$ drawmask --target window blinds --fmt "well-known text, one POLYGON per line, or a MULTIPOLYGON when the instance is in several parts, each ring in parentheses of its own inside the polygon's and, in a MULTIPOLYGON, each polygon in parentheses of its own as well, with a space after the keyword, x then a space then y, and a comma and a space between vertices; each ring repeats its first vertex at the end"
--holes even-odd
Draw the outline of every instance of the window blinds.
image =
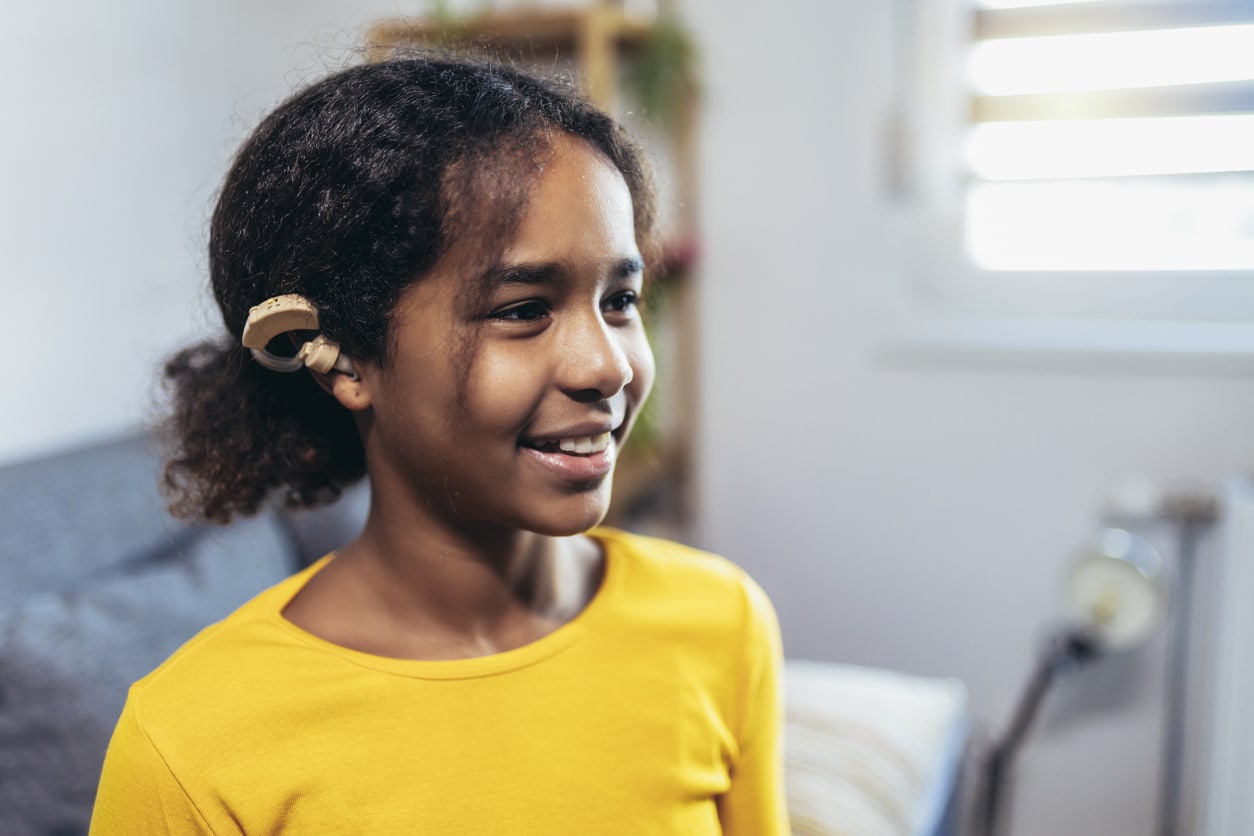
POLYGON ((967 74, 971 117, 965 147, 967 247, 976 265, 987 270, 1180 271, 1254 270, 1254 0, 1080 0, 1045 2, 1026 0, 977 0, 971 10, 967 74))

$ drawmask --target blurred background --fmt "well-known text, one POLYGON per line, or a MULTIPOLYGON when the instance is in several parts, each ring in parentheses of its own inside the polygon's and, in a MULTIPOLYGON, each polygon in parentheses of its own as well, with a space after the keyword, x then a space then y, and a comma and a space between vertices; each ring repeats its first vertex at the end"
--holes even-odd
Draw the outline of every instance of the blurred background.
MULTIPOLYGON (((749 570, 776 602, 788 655, 962 680, 974 749, 1002 733, 1060 611, 1067 567, 1103 524, 1131 519, 1174 565, 1182 542, 1164 503, 1178 494, 1229 501, 1254 463, 1254 114, 1254 9, 1248 1, 964 2, 960 0, 681 0, 672 4, 627 3, 624 13, 672 25, 682 36, 664 68, 685 85, 675 112, 632 99, 633 79, 614 106, 651 139, 666 186, 679 293, 659 337, 666 367, 657 451, 668 484, 639 494, 634 523, 726 555, 749 570)), ((150 418, 159 363, 173 348, 219 326, 205 287, 206 216, 234 149, 264 114, 295 87, 359 59, 381 21, 425 16, 455 27, 462 16, 528 4, 375 0, 64 3, 12 0, 4 5, 0 217, 6 382, 0 421, 0 465, 108 438, 150 418)), ((1158 831, 1171 630, 1076 673, 1053 689, 1016 763, 1010 832, 1023 836, 1227 832, 1244 805, 1213 788, 1254 784, 1249 734, 1224 725, 1221 688, 1248 688, 1222 660, 1242 658, 1227 625, 1253 602, 1224 569, 1248 552, 1227 516, 1198 527, 1190 622, 1188 744, 1181 753, 1179 830, 1158 831)))

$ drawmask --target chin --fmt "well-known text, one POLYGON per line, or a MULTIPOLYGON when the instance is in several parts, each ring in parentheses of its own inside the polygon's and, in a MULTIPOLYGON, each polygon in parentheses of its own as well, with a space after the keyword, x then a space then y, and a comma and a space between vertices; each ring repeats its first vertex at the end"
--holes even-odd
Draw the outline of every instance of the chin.
POLYGON ((525 520, 520 521, 518 527, 544 536, 563 537, 581 534, 600 524, 608 514, 610 494, 606 489, 584 497, 571 497, 564 501, 555 503, 537 513, 527 515, 525 520))

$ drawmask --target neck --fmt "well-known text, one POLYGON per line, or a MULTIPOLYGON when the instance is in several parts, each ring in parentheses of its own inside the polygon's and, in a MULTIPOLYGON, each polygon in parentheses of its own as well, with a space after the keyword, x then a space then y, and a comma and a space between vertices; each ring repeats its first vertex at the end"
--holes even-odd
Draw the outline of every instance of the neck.
POLYGON ((383 492, 375 492, 364 532, 336 558, 350 565, 387 612, 410 623, 488 642, 492 636, 507 633, 523 622, 535 619, 560 625, 578 613, 595 591, 600 577, 600 551, 587 537, 550 537, 503 526, 455 526, 419 503, 390 503, 381 499, 383 492))

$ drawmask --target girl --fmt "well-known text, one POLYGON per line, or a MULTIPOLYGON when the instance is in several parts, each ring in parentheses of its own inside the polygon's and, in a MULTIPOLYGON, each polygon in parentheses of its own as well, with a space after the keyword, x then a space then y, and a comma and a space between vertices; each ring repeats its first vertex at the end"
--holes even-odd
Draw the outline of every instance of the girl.
POLYGON ((640 151, 617 124, 563 87, 506 70, 436 57, 358 66, 317 83, 278 108, 245 143, 227 177, 212 220, 209 268, 228 336, 172 358, 174 454, 166 472, 178 512, 222 522, 257 511, 276 489, 291 506, 315 506, 368 475, 372 498, 368 521, 358 538, 206 629, 133 687, 107 754, 92 823, 92 833, 776 834, 787 831, 780 781, 780 650, 774 613, 760 589, 731 563, 675 544, 595 527, 606 513, 615 459, 650 389, 654 366, 638 310, 652 244, 653 194, 640 151))

